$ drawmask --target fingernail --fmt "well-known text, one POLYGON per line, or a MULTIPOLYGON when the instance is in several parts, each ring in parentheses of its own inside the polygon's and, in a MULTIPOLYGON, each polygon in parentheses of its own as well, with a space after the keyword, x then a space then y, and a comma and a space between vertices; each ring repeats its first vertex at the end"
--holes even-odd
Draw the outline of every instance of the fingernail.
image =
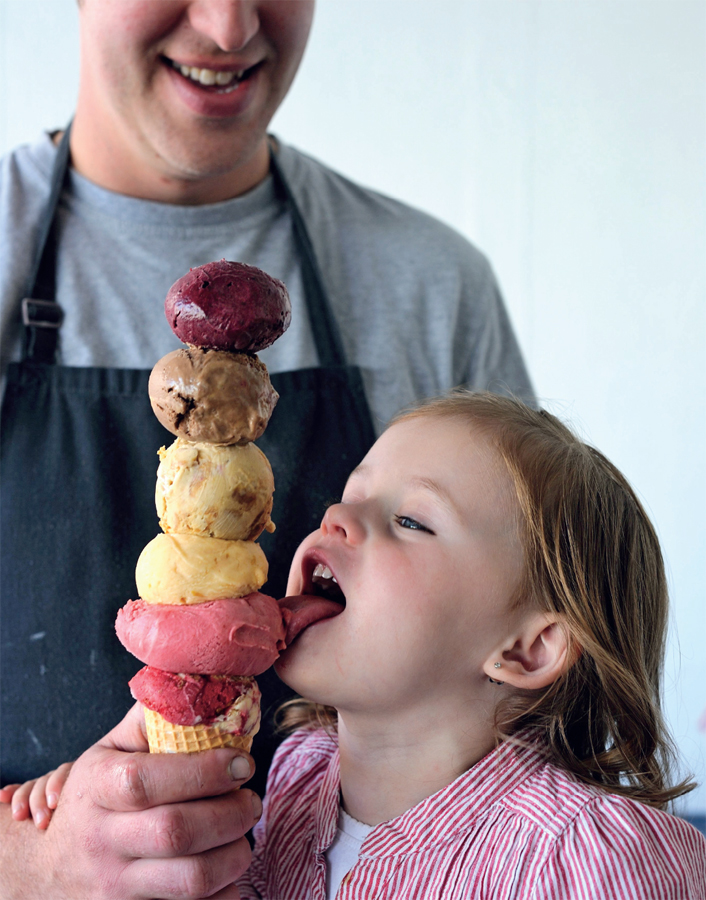
POLYGON ((239 756, 233 759, 230 766, 230 772, 233 779, 240 780, 250 777, 250 765, 248 760, 245 757, 239 756))
POLYGON ((256 821, 259 821, 262 815, 262 802, 260 798, 257 794, 253 793, 252 792, 251 797, 253 812, 256 821))
POLYGON ((45 821, 46 817, 46 813, 42 810, 38 810, 34 815, 35 822, 39 826, 45 821))
POLYGON ((58 803, 58 795, 55 793, 49 793, 47 796, 47 804, 51 809, 55 809, 58 803))

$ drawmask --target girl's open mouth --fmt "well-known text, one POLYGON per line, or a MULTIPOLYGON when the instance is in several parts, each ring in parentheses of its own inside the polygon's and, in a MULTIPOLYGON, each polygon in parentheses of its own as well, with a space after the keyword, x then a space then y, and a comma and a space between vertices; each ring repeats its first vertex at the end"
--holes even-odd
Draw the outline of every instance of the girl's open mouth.
POLYGON ((302 630, 319 621, 337 616, 345 609, 346 599, 332 570, 324 563, 311 556, 304 559, 302 565, 302 585, 300 594, 285 597, 278 602, 285 618, 286 630, 285 641, 288 647, 302 630))
POLYGON ((307 581, 310 582, 310 588, 307 592, 333 601, 345 606, 346 600, 336 578, 329 567, 321 563, 317 563, 307 581))

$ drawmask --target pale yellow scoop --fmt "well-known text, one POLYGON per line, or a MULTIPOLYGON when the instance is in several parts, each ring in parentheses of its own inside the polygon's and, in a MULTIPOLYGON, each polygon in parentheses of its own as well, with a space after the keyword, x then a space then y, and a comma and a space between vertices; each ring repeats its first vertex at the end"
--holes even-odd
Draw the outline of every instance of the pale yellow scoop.
POLYGON ((232 541, 187 534, 160 534, 146 545, 139 557, 135 575, 139 595, 146 603, 161 604, 194 604, 212 600, 245 596, 259 589, 267 579, 268 563, 259 545, 251 541, 232 541))

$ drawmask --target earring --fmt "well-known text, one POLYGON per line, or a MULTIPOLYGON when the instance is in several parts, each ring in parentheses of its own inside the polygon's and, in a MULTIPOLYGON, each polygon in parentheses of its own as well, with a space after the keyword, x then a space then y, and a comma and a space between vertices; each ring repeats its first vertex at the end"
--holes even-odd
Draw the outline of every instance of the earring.
MULTIPOLYGON (((496 680, 491 677, 489 677, 489 682, 493 684, 500 685, 505 684, 503 683, 505 682, 496 680)), ((499 662, 495 662, 494 664, 494 668, 499 669, 503 665, 499 662)))

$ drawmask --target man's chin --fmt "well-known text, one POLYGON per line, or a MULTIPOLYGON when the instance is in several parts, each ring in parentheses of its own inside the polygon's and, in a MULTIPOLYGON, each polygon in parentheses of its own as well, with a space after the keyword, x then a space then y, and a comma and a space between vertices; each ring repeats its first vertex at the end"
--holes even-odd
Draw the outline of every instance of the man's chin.
POLYGON ((183 202, 196 204, 218 202, 236 197, 252 189, 266 177, 269 171, 269 157, 265 140, 254 147, 242 147, 238 138, 225 134, 196 132, 192 129, 177 140, 162 139, 154 142, 157 159, 158 176, 164 189, 171 191, 177 196, 183 195, 183 202))

